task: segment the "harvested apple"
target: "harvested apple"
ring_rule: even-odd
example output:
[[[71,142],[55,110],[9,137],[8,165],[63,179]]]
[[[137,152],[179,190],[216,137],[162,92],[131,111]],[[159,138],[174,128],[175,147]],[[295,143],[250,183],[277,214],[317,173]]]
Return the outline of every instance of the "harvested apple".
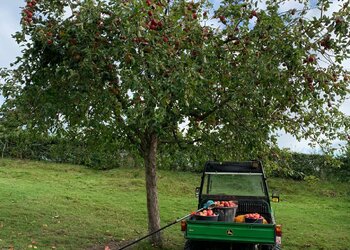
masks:
[[[236,203],[233,201],[215,201],[214,204],[215,202],[215,207],[223,207],[227,208],[229,207],[233,208],[231,207],[236,207],[238,206],[237,203]]]
[[[257,213],[250,213],[252,214],[247,214],[246,213],[245,218],[250,219],[252,219],[259,220],[264,218],[259,214]]]
[[[199,212],[196,213],[196,215],[203,216],[218,216],[210,209],[206,210],[203,210]]]

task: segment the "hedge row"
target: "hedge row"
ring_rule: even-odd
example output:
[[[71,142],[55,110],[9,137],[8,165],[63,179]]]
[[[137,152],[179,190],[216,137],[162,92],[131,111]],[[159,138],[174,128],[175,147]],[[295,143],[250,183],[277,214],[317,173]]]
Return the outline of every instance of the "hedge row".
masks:
[[[126,152],[115,150],[118,149],[116,142],[105,140],[92,139],[88,140],[75,140],[70,138],[64,139],[55,137],[35,135],[24,132],[20,133],[0,136],[0,141],[1,157],[22,159],[41,160],[63,163],[68,163],[82,165],[97,169],[108,169],[117,168],[123,165],[134,166],[135,163]]]
[[[18,133],[0,133],[0,148],[2,157],[38,160],[42,160],[63,163],[69,163],[83,165],[97,169],[108,169],[117,168],[121,166],[132,167],[140,166],[143,162],[132,153],[118,150],[118,142],[108,137],[81,138],[66,138],[66,139],[50,136],[35,135],[26,131],[22,131]],[[338,181],[350,181],[350,151],[345,155],[336,159],[325,155],[295,153],[285,150],[274,150],[274,153],[268,154],[263,160],[267,174],[270,176],[295,179],[297,180],[312,179],[335,179]],[[204,153],[201,154],[199,149],[191,149],[185,150],[172,150],[172,152],[161,152],[158,158],[158,168],[177,171],[189,171],[198,172],[202,170],[205,161],[215,159],[207,159],[208,154]]]

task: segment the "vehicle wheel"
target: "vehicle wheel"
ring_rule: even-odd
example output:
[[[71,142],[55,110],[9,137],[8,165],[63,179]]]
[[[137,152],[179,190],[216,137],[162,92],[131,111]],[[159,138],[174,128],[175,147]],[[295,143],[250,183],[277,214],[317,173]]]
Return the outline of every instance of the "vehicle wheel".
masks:
[[[281,250],[281,247],[278,245],[270,246],[272,245],[260,245],[258,249],[259,250]]]

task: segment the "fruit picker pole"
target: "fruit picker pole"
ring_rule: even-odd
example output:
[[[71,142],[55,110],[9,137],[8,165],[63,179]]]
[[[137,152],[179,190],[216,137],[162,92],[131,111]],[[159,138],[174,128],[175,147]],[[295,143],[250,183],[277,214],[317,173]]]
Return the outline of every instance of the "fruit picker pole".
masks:
[[[163,227],[144,236],[118,249],[119,250],[121,250],[131,246],[137,243],[142,240],[147,238],[154,234],[155,234],[177,223],[191,216],[194,213],[191,213],[179,218]],[[210,200],[206,202],[203,207],[194,212],[195,213],[199,212],[205,209],[210,209],[214,207],[215,205],[216,204],[212,201]]]

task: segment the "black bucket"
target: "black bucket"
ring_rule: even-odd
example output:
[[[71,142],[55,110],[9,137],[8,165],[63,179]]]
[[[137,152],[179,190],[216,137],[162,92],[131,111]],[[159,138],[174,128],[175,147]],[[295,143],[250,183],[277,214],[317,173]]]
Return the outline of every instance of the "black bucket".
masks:
[[[218,219],[219,215],[207,216],[203,216],[195,214],[194,217],[195,220],[208,221],[218,221]]]
[[[218,221],[231,222],[233,222],[236,214],[237,209],[237,205],[236,207],[221,207],[213,209],[215,213],[217,213],[219,216]]]

